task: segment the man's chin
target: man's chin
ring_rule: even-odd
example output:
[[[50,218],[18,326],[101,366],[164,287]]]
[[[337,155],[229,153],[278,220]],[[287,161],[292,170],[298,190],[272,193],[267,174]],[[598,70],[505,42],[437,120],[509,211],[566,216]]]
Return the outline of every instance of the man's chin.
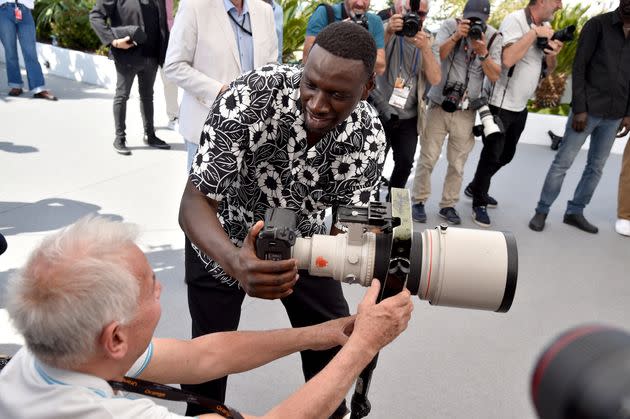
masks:
[[[317,134],[324,134],[331,130],[334,126],[334,122],[329,119],[322,120],[314,118],[307,116],[306,121],[306,127],[309,132]]]

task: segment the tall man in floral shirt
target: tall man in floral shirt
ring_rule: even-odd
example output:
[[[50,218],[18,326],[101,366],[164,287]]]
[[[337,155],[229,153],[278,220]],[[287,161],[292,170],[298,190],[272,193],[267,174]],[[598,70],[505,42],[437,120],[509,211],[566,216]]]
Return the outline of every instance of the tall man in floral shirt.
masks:
[[[339,282],[297,274],[296,260],[264,261],[256,257],[254,243],[266,211],[269,207],[288,207],[298,214],[298,229],[302,236],[328,233],[324,222],[325,210],[341,205],[366,205],[375,193],[381,175],[385,139],[376,111],[364,101],[374,85],[375,44],[369,33],[359,25],[339,22],[329,25],[318,35],[305,68],[270,65],[240,77],[217,99],[202,132],[200,143],[181,202],[180,224],[197,251],[186,251],[186,277],[194,337],[218,331],[233,330],[238,327],[241,307],[245,294],[266,299],[282,299],[293,327],[317,323],[349,314]],[[307,380],[323,368],[337,351],[302,352],[303,372]],[[197,391],[222,401],[225,396],[226,378],[192,388]],[[347,411],[344,401],[332,417],[343,417]],[[339,231],[333,226],[331,234]]]

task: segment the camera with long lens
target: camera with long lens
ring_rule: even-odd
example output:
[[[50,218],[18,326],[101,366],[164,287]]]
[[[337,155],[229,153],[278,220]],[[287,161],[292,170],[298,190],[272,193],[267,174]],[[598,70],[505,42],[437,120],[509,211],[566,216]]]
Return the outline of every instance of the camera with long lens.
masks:
[[[504,127],[502,121],[497,115],[493,115],[488,105],[488,100],[484,97],[480,97],[470,102],[470,108],[477,111],[480,118],[481,124],[473,127],[473,134],[477,137],[484,136],[487,140],[494,141],[504,135]]]
[[[312,276],[331,277],[342,282],[369,286],[375,277],[382,282],[382,297],[398,294],[405,287],[413,294],[433,305],[447,306],[505,312],[509,310],[515,294],[518,269],[517,245],[513,235],[506,232],[457,228],[453,228],[443,224],[433,229],[421,230],[416,229],[411,218],[411,207],[408,189],[391,188],[392,203],[372,202],[366,207],[343,206],[338,208],[337,220],[348,228],[347,233],[335,235],[314,235],[309,238],[297,238],[292,246],[289,242],[279,246],[277,242],[284,239],[285,233],[278,234],[264,233],[273,240],[258,239],[256,245],[258,257],[262,259],[276,259],[279,253],[277,248],[291,247],[291,257],[297,259],[298,269],[308,271]],[[266,214],[265,224],[270,221],[275,229],[294,228],[296,214],[289,209],[269,209]]]
[[[539,418],[546,419],[630,419],[630,334],[621,330],[599,325],[588,325],[578,327],[565,332],[554,340],[541,354],[535,366],[531,382],[531,397]]]
[[[420,0],[410,0],[410,11],[406,13],[403,17],[403,26],[402,30],[396,32],[396,35],[402,36],[411,37],[415,36],[422,27],[422,23],[419,16],[417,12],[420,6]]]
[[[351,16],[351,21],[358,24],[363,27],[367,30],[369,30],[369,27],[367,14],[363,13],[352,13]]]
[[[468,34],[468,38],[472,40],[481,40],[483,36],[487,29],[487,24],[482,20],[478,18],[470,17],[470,26]]]
[[[442,108],[445,112],[452,113],[456,111],[460,106],[461,101],[465,93],[466,87],[463,83],[459,82],[448,82],[448,80],[443,89],[442,93],[444,97],[442,104]]]
[[[562,42],[566,42],[573,41],[575,36],[576,29],[576,25],[570,25],[560,30],[555,32],[551,38],[551,40],[557,40]],[[549,48],[549,39],[545,37],[538,37],[536,44],[539,49],[544,50]]]

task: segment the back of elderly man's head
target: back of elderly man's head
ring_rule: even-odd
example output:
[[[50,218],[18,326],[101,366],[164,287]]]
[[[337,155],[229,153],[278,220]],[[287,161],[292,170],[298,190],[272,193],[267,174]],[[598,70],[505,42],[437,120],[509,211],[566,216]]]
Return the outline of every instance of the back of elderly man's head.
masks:
[[[137,229],[132,225],[113,221],[100,217],[87,217],[46,238],[32,253],[24,267],[10,278],[8,290],[8,310],[14,326],[24,337],[28,349],[41,361],[60,368],[70,368],[78,366],[94,355],[98,338],[104,327],[113,320],[126,325],[135,315],[140,288],[139,283],[123,256],[137,238]]]

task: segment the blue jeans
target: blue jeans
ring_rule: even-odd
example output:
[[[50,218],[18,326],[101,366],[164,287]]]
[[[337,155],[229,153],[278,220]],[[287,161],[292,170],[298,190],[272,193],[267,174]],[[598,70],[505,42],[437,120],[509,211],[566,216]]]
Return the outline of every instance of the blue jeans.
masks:
[[[22,88],[23,82],[20,71],[17,47],[17,40],[19,40],[26,69],[30,93],[35,94],[45,90],[45,82],[43,73],[37,57],[35,24],[30,9],[21,4],[17,4],[22,13],[22,20],[18,22],[15,17],[15,2],[0,4],[0,41],[2,42],[5,52],[5,58],[8,82],[9,88]]]
[[[573,199],[568,202],[566,214],[582,214],[585,207],[590,201],[601,177],[605,164],[615,140],[621,119],[606,119],[588,114],[587,125],[583,132],[575,132],[572,127],[573,113],[568,117],[564,136],[558,151],[546,177],[536,211],[548,215],[551,206],[559,194],[567,171],[571,166],[587,137],[591,135],[586,167],[576,188]]]

